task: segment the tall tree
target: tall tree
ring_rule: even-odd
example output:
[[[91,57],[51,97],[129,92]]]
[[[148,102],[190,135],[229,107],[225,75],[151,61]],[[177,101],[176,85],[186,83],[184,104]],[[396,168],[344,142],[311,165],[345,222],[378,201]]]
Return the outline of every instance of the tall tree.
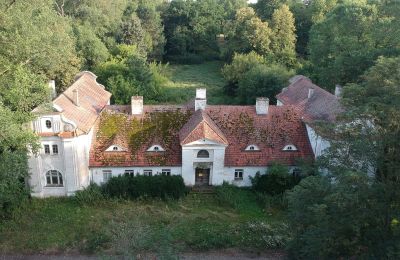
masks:
[[[283,5],[275,10],[272,16],[272,20],[271,22],[272,26],[271,49],[273,53],[275,61],[276,61],[289,67],[293,67],[296,62],[296,53],[295,48],[296,44],[295,23],[293,15],[289,9],[288,5]]]
[[[374,60],[380,55],[395,55],[400,53],[399,27],[397,24],[400,17],[400,13],[386,13],[382,12],[380,6],[365,3],[361,2],[352,2],[339,5],[327,15],[326,19],[312,27],[310,35],[310,59],[312,63],[316,81],[320,84],[328,88],[332,88],[336,84],[343,84],[351,82],[356,82],[366,69],[372,66]]]

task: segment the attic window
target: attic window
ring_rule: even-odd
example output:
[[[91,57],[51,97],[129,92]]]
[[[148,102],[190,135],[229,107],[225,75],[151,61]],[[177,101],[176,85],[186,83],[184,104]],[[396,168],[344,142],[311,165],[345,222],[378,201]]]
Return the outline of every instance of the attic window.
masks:
[[[166,150],[164,149],[159,145],[154,145],[152,146],[146,151],[151,152],[162,152]]]
[[[209,152],[206,150],[200,150],[197,155],[197,158],[209,158]]]
[[[245,151],[259,151],[260,150],[258,146],[256,145],[250,145],[246,147]]]
[[[105,150],[108,152],[114,152],[125,151],[127,150],[117,145],[112,145]]]
[[[297,151],[297,150],[296,146],[292,145],[286,145],[283,149],[283,151]]]
[[[51,129],[52,128],[52,124],[51,120],[46,120],[45,122],[46,128]]]

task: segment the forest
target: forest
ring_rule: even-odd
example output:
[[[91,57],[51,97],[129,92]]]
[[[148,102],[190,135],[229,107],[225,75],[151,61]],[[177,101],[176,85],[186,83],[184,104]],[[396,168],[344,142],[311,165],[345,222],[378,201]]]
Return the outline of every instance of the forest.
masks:
[[[336,84],[344,86],[342,105],[345,111],[338,118],[335,125],[324,124],[318,127],[334,140],[326,155],[308,168],[311,176],[304,179],[287,193],[287,219],[293,233],[286,250],[295,258],[337,258],[341,257],[400,258],[400,81],[400,3],[396,0],[261,0],[251,5],[245,0],[112,0],[2,0],[0,4],[0,218],[9,218],[13,211],[26,199],[28,191],[21,181],[28,177],[27,151],[38,151],[38,139],[27,127],[34,117],[31,110],[40,105],[50,103],[49,80],[55,79],[58,94],[70,85],[79,71],[88,70],[97,74],[99,83],[112,93],[113,104],[129,104],[132,95],[143,95],[146,104],[186,102],[185,89],[171,91],[171,69],[180,70],[184,65],[221,64],[212,68],[222,74],[221,90],[222,100],[229,104],[254,104],[256,97],[264,96],[275,102],[275,95],[288,85],[288,79],[297,74],[305,75],[322,88],[332,92]],[[329,169],[330,174],[319,173],[321,168]]]

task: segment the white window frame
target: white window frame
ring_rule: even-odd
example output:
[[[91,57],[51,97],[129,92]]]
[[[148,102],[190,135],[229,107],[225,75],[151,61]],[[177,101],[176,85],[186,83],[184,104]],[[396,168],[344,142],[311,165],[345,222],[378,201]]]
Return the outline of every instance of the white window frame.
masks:
[[[52,148],[51,151],[53,155],[58,155],[59,153],[58,145],[56,144],[52,144],[51,147]],[[56,153],[55,151],[54,147],[55,149],[56,147]]]
[[[257,145],[251,144],[253,145],[248,145],[245,150],[246,151],[260,151],[260,149]]]
[[[171,176],[171,169],[162,169],[161,174],[162,175]]]
[[[292,144],[288,144],[290,145],[286,145],[283,149],[283,151],[297,151],[298,150],[296,146]]]
[[[53,169],[51,170],[46,171],[45,175],[46,183],[46,187],[64,187],[64,182],[62,174],[60,171]],[[57,178],[57,182],[55,185],[53,182],[53,177],[55,177]],[[50,182],[49,184],[48,179],[49,177]]]
[[[135,176],[135,174],[134,170],[128,169],[127,168],[124,172],[124,175],[129,175],[130,177],[132,172],[133,176]]]
[[[241,181],[243,180],[244,170],[242,169],[235,169],[234,178],[235,181]]]
[[[153,176],[153,171],[150,169],[145,169],[147,170],[143,170],[143,175],[146,176]]]
[[[165,150],[162,146],[158,145],[152,145],[151,147],[147,149],[147,152],[164,152]]]
[[[43,144],[44,154],[47,155],[51,155],[51,145],[49,144]],[[47,149],[48,147],[48,153],[47,151],[46,147]]]
[[[204,159],[205,158],[210,158],[210,152],[208,150],[204,149],[197,151],[196,158]],[[199,156],[200,152],[207,152],[207,156],[202,156],[204,155]]]
[[[103,183],[107,183],[112,177],[112,170],[102,170],[103,178]]]

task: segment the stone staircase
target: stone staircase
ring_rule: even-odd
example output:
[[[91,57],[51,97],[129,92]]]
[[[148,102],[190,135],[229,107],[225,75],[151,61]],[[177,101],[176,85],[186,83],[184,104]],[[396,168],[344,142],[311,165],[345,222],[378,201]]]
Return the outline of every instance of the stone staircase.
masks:
[[[205,186],[193,186],[191,190],[192,193],[205,194],[211,194],[215,193],[214,188],[213,186],[208,186],[209,185]]]

